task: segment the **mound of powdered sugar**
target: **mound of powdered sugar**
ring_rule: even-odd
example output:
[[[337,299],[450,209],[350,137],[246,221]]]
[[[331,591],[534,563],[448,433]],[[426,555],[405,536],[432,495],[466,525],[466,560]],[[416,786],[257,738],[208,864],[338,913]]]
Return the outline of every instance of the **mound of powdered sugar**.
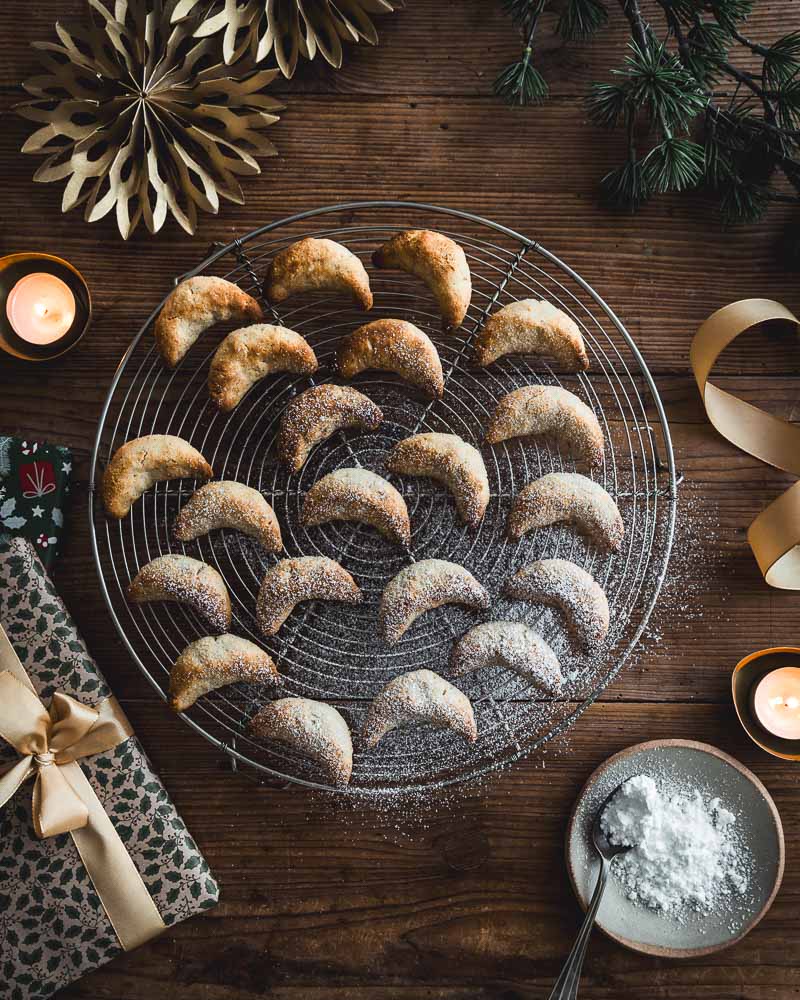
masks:
[[[726,898],[746,892],[748,860],[737,835],[736,816],[722,805],[719,798],[706,796],[697,788],[680,787],[674,782],[663,781],[658,783],[650,775],[640,774],[626,780],[600,817],[602,829],[613,844],[632,845],[632,849],[615,860],[612,870],[630,900],[678,919],[689,911],[708,913],[725,905]]]

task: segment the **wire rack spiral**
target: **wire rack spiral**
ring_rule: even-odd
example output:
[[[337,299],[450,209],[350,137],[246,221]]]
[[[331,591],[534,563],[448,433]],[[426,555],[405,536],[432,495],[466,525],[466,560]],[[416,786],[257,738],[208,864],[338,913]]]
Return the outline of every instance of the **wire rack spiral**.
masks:
[[[405,202],[367,202],[326,207],[269,224],[216,250],[192,272],[222,275],[260,299],[271,319],[307,337],[321,364],[313,379],[282,375],[261,381],[229,416],[219,413],[207,397],[208,364],[226,328],[206,333],[175,372],[165,369],[154,348],[151,327],[157,308],[140,330],[115,374],[100,420],[91,463],[90,521],[95,560],[104,597],[122,640],[155,689],[166,698],[170,666],[184,647],[207,631],[194,613],[176,604],[128,605],[124,589],[143,564],[166,552],[184,552],[216,566],[230,588],[234,631],[260,644],[274,656],[285,679],[283,693],[325,700],[339,708],[357,735],[370,700],[389,678],[425,666],[446,675],[451,645],[478,618],[465,608],[445,607],[421,617],[398,645],[388,648],[375,635],[377,605],[384,586],[410,559],[443,558],[465,566],[489,589],[494,601],[488,618],[526,621],[539,631],[557,652],[569,681],[558,699],[545,699],[522,679],[498,666],[458,682],[473,702],[480,736],[469,746],[448,731],[416,726],[390,734],[372,751],[356,752],[351,794],[382,794],[437,787],[482,775],[519,758],[571,724],[617,675],[643,632],[665,576],[674,531],[677,485],[669,430],[657,390],[637,347],[611,310],[580,276],[537,243],[497,224],[463,212]],[[535,383],[566,385],[592,406],[606,435],[605,465],[594,476],[616,499],[625,521],[625,544],[611,558],[563,526],[541,529],[512,544],[504,534],[512,496],[525,484],[549,471],[572,471],[573,463],[555,447],[521,440],[483,449],[492,497],[481,527],[470,532],[457,520],[449,494],[427,479],[391,477],[407,502],[413,529],[411,553],[395,548],[369,527],[342,521],[305,530],[299,523],[303,497],[314,481],[336,468],[360,466],[385,475],[384,461],[394,442],[423,430],[452,432],[479,446],[496,401],[514,388]],[[171,534],[176,514],[196,486],[189,482],[163,482],[147,493],[121,523],[107,519],[93,497],[108,458],[123,442],[150,433],[178,434],[203,452],[219,478],[238,480],[260,490],[274,508],[282,527],[286,555],[328,555],[344,564],[366,596],[363,605],[301,604],[274,639],[265,640],[254,625],[255,600],[262,577],[276,559],[240,533],[224,531],[181,545]],[[290,476],[275,460],[274,441],[281,414],[290,398],[310,385],[337,379],[333,360],[339,339],[365,321],[383,317],[407,318],[430,335],[440,352],[446,383],[444,398],[431,403],[387,372],[365,372],[352,383],[381,406],[385,420],[377,434],[339,433],[315,449],[300,472]],[[471,364],[471,344],[490,312],[516,299],[545,298],[573,317],[584,335],[590,360],[589,373],[566,376],[539,359],[509,357],[484,370]],[[516,569],[542,556],[568,558],[589,570],[608,593],[612,626],[604,647],[587,658],[576,649],[555,612],[537,606],[513,604],[500,596],[501,585]],[[368,316],[329,293],[301,296],[273,309],[260,297],[261,280],[274,253],[308,235],[335,239],[362,258],[369,273],[376,303]],[[371,252],[395,233],[408,228],[432,228],[452,236],[466,251],[473,278],[473,302],[461,331],[442,335],[439,313],[426,287],[406,274],[371,268]],[[312,766],[289,747],[259,741],[246,730],[249,719],[274,693],[239,683],[202,697],[183,718],[232,758],[274,778],[325,788]]]

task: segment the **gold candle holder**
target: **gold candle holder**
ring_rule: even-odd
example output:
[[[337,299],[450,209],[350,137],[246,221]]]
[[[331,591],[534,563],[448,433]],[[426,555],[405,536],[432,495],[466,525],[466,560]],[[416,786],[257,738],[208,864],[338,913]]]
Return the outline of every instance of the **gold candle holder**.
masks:
[[[54,255],[32,252],[23,252],[0,257],[0,350],[10,355],[26,361],[35,362],[47,361],[61,356],[73,348],[81,339],[90,325],[92,311],[91,296],[86,282],[78,270],[70,263]],[[74,299],[75,307],[73,319],[67,330],[56,339],[48,343],[33,343],[19,335],[12,324],[7,313],[7,304],[12,291],[24,277],[39,273],[54,275],[68,287]]]
[[[786,739],[775,735],[764,728],[754,714],[752,694],[756,686],[765,675],[781,667],[800,667],[800,647],[771,647],[756,651],[743,658],[734,668],[732,676],[732,695],[738,717],[747,734],[755,744],[770,754],[785,760],[800,761],[800,740]]]

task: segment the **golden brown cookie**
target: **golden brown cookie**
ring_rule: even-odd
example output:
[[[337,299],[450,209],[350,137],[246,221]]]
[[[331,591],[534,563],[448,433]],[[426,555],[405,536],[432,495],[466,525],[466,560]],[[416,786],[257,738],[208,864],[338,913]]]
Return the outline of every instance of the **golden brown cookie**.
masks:
[[[510,538],[517,540],[530,530],[566,521],[603,548],[611,550],[619,548],[624,535],[624,525],[616,503],[601,485],[578,473],[549,473],[524,487],[516,497],[509,516],[507,529]]]
[[[346,468],[334,471],[315,483],[305,497],[301,520],[304,526],[314,526],[334,520],[357,521],[373,526],[390,541],[403,545],[409,545],[411,530],[407,507],[401,494],[386,480],[372,472],[359,468]]]
[[[175,662],[170,672],[169,705],[175,712],[184,712],[201,696],[219,688],[240,681],[256,684],[279,684],[281,680],[274,662],[267,652],[248,640],[232,634],[225,634],[218,636],[207,636],[197,640],[185,648]]]
[[[291,746],[307,756],[321,767],[327,780],[338,786],[347,786],[352,773],[353,757],[352,741],[349,728],[340,713],[330,705],[309,699],[295,697],[280,699],[270,703],[260,710],[250,723],[250,732],[259,738],[278,741]]]
[[[325,384],[308,389],[294,398],[287,406],[282,416],[277,443],[279,459],[294,472],[299,471],[313,448],[339,430],[348,429],[358,429],[364,431],[376,431],[383,419],[382,411],[366,396],[352,388]]]
[[[207,479],[213,475],[213,469],[199,451],[182,438],[170,435],[155,434],[134,439],[121,446],[114,454],[105,471],[102,483],[102,494],[105,508],[110,517],[125,518],[136,500],[157,482],[178,478],[190,478]]]
[[[426,612],[446,604],[457,604],[483,610],[489,608],[490,600],[488,592],[464,567],[441,559],[426,559],[405,567],[387,585],[383,593],[379,610],[379,632],[388,643],[394,644],[401,638],[417,618]]]
[[[439,433],[422,433],[402,440],[394,447],[387,460],[386,466],[389,471],[396,474],[429,477],[445,485],[453,496],[461,520],[471,528],[477,527],[484,515],[490,499],[488,477],[483,459],[479,451],[456,435]]]
[[[258,626],[265,636],[271,636],[276,634],[299,602],[311,600],[338,601],[353,604],[360,603],[364,597],[350,574],[337,562],[329,558],[307,556],[281,560],[265,574],[257,600],[256,617]]]
[[[484,368],[506,354],[528,354],[549,356],[570,373],[588,369],[589,363],[583,337],[576,322],[564,312],[544,300],[526,299],[513,302],[492,314],[486,322],[475,344],[476,363]]]
[[[421,669],[395,677],[378,694],[370,705],[362,732],[363,739],[367,747],[373,747],[389,732],[399,727],[407,725],[429,724],[442,728],[448,728],[473,743],[477,736],[477,728],[473,709],[468,697],[435,672],[425,669]]]
[[[440,233],[428,230],[410,230],[398,234],[373,253],[373,264],[379,268],[391,268],[403,270],[423,280],[436,299],[446,328],[458,328],[464,320],[470,303],[472,291],[470,271],[464,251],[455,241]]]
[[[210,366],[208,384],[211,398],[224,412],[234,409],[253,385],[270,374],[285,372],[296,374],[311,374],[317,370],[318,364],[314,351],[301,335],[289,329],[268,324],[256,324],[233,331],[222,342],[215,353]]]
[[[459,676],[491,666],[501,666],[513,671],[544,691],[554,693],[564,684],[559,662],[554,652],[541,636],[531,628],[523,623],[507,621],[492,621],[476,625],[461,637],[453,647],[450,665],[454,676]]]
[[[236,530],[256,539],[268,552],[279,552],[283,548],[279,523],[273,510],[259,491],[235,481],[217,481],[205,484],[192,495],[177,517],[174,532],[177,539],[184,542],[195,539],[211,531],[223,528]]]
[[[426,334],[411,323],[396,319],[380,319],[361,326],[343,339],[339,347],[337,357],[338,367],[343,377],[349,379],[366,370],[376,369],[393,372],[431,397],[441,398],[445,389],[441,362],[436,347]]]
[[[594,466],[603,464],[604,437],[596,416],[588,406],[574,394],[558,386],[527,386],[513,391],[499,400],[485,437],[488,444],[496,444],[513,437],[526,436],[546,438],[554,441],[572,455]]]
[[[217,322],[233,320],[243,322],[260,320],[263,315],[260,304],[235,284],[220,277],[199,275],[181,282],[167,298],[155,322],[154,331],[157,347],[165,363],[175,368],[202,333]]]
[[[366,270],[358,257],[345,247],[331,240],[308,237],[293,244],[281,251],[274,257],[264,280],[264,294],[269,302],[277,304],[300,292],[327,290],[347,294],[365,311],[372,307],[373,299]]]
[[[229,631],[231,624],[231,603],[223,578],[213,567],[201,561],[179,554],[167,554],[153,560],[142,567],[129,585],[127,592],[128,599],[133,603],[141,603],[157,601],[172,601],[182,603],[192,608],[205,619],[214,631],[221,633]]]
[[[542,559],[523,568],[507,581],[503,592],[509,599],[556,606],[563,613],[570,627],[584,647],[591,650],[604,639],[608,631],[610,616],[608,603],[605,592],[588,572],[571,561],[560,559]]]

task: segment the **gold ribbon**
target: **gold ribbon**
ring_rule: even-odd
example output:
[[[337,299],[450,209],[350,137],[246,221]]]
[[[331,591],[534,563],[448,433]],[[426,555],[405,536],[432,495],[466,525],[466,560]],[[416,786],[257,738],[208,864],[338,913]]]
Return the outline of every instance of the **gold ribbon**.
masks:
[[[779,320],[800,328],[800,322],[790,310],[775,301],[764,299],[745,299],[716,310],[699,328],[690,349],[690,361],[709,420],[721,435],[747,453],[784,471],[800,476],[800,429],[720,389],[707,379],[719,354],[737,337],[763,322]],[[800,482],[791,487],[760,513],[748,528],[748,540],[766,582],[775,588],[794,590],[800,589]]]
[[[129,951],[165,930],[165,925],[138,871],[78,762],[79,758],[110,750],[129,738],[134,733],[119,703],[111,696],[92,708],[62,693],[54,693],[49,712],[38,697],[2,626],[0,626],[0,737],[15,748],[22,758],[0,776],[0,808],[5,804],[28,778],[33,777],[33,819],[36,836],[43,838],[69,832],[123,949]]]

